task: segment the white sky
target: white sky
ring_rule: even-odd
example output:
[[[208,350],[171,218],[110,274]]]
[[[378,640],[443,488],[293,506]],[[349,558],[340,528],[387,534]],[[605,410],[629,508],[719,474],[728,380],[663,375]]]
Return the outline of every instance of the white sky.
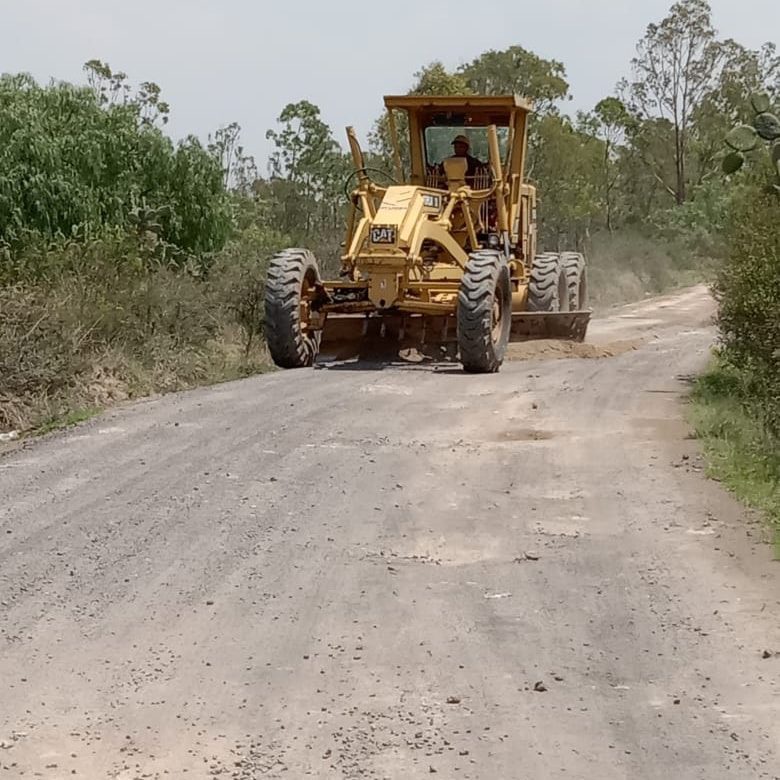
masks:
[[[407,91],[418,68],[438,58],[452,68],[490,48],[500,49],[517,44],[565,64],[574,97],[571,109],[587,109],[612,91],[617,80],[626,74],[635,46],[649,22],[661,20],[673,0],[395,0],[385,3],[366,0],[41,0],[0,0],[0,72],[29,72],[41,82],[53,78],[83,82],[82,64],[93,57],[108,62],[114,69],[126,71],[134,84],[146,80],[158,82],[173,111],[168,131],[177,138],[192,132],[204,138],[218,126],[234,121],[241,123],[246,150],[256,155],[262,171],[268,150],[265,134],[286,103],[306,98],[318,105],[339,141],[343,141],[345,124],[354,124],[363,137],[382,110],[382,95]],[[715,26],[724,34],[754,49],[780,33],[780,0],[712,0]]]

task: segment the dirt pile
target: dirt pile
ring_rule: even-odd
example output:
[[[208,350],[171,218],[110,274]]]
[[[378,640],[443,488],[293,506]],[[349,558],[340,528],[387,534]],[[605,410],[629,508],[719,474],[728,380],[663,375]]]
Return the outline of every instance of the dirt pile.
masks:
[[[580,358],[589,359],[612,357],[637,349],[643,341],[639,339],[625,339],[601,344],[571,342],[556,340],[541,340],[522,342],[510,344],[507,353],[507,359],[511,361],[530,360],[543,358],[548,359]]]

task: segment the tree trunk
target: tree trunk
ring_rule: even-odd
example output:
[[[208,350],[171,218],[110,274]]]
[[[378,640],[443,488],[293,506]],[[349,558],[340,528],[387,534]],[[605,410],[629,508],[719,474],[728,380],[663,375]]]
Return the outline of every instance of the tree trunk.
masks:
[[[612,188],[610,180],[609,162],[610,154],[610,145],[608,141],[605,145],[604,167],[605,177],[605,190],[606,212],[606,225],[609,233],[612,234],[614,231],[612,221]]]
[[[686,200],[685,161],[684,136],[682,129],[677,124],[675,127],[675,144],[676,184],[675,195],[677,206],[684,204]]]

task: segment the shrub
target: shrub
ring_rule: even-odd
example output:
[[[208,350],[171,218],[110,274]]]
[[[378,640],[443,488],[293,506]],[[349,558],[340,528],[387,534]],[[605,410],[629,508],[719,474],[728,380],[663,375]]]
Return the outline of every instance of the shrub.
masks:
[[[719,303],[719,321],[726,359],[739,370],[741,378],[741,394],[745,403],[760,414],[770,432],[780,436],[780,226],[780,199],[762,188],[749,189],[736,203],[730,227],[729,256],[718,277],[716,291]]]

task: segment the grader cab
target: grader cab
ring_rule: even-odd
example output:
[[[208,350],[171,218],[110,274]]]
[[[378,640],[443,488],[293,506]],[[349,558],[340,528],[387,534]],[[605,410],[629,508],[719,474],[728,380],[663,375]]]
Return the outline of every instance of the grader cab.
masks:
[[[404,349],[435,356],[456,355],[467,372],[487,373],[499,370],[510,341],[534,338],[584,339],[588,324],[586,267],[582,255],[574,252],[537,254],[536,189],[524,180],[529,104],[519,97],[402,96],[385,98],[395,169],[391,184],[376,181],[378,172],[368,167],[353,128],[346,129],[357,182],[353,192],[339,280],[322,280],[316,258],[306,249],[288,249],[271,258],[266,289],[266,330],[270,352],[278,366],[288,368],[311,366],[320,356],[338,360],[356,356],[397,355]],[[402,141],[398,128],[406,128]]]

